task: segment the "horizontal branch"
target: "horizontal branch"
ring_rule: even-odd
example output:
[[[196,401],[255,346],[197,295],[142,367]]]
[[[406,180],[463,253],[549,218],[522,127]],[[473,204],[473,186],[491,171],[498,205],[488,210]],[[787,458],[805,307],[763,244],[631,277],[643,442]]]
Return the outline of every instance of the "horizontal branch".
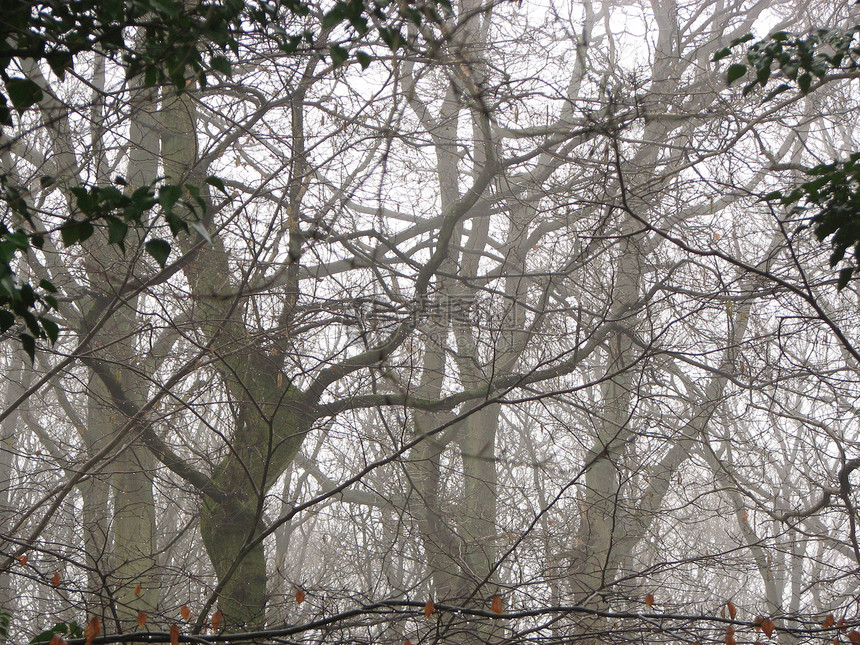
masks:
[[[761,630],[761,621],[745,621],[705,614],[692,614],[601,610],[590,606],[574,605],[549,606],[498,613],[485,609],[449,604],[434,604],[434,613],[505,621],[546,616],[551,616],[553,620],[546,625],[546,629],[558,629],[557,619],[561,616],[587,615],[611,619],[641,621],[653,625],[652,621],[659,621],[659,629],[663,632],[682,631],[689,632],[691,628],[714,629],[738,628]],[[250,643],[284,637],[327,628],[350,619],[371,616],[376,620],[385,613],[399,620],[407,617],[422,619],[428,601],[390,599],[366,604],[303,624],[249,632],[205,636],[179,634],[178,641],[189,643]],[[842,630],[860,627],[860,621],[847,621],[828,627],[821,627],[813,616],[805,621],[791,615],[791,621],[806,623],[810,627],[775,627],[774,631],[799,636],[824,638],[830,640]],[[163,643],[171,642],[171,635],[166,632],[132,632],[94,638],[90,641],[83,639],[68,639],[68,645],[85,645],[90,642],[95,645],[124,642]],[[674,627],[665,621],[679,623]],[[517,643],[516,637],[506,642]],[[509,622],[505,628],[512,628]]]

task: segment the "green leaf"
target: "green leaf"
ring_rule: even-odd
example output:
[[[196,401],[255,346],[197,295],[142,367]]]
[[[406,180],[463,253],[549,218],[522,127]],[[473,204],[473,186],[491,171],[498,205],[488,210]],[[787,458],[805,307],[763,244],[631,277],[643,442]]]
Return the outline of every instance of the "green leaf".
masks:
[[[170,244],[164,240],[158,238],[154,238],[145,243],[145,248],[148,254],[154,258],[161,268],[165,266],[171,249]]]
[[[83,221],[77,222],[73,221],[60,228],[61,238],[64,246],[68,247],[84,241],[90,237],[94,230],[92,224],[87,221]]]
[[[125,252],[124,242],[129,228],[128,225],[117,217],[109,216],[107,217],[108,231],[108,240],[109,244],[116,245],[124,252]]]
[[[73,69],[73,55],[69,52],[55,50],[45,56],[49,66],[54,73],[60,80],[64,80],[65,72]]]
[[[35,341],[34,337],[27,333],[23,333],[19,335],[19,337],[23,349],[30,359],[31,363],[35,362],[34,361],[35,355]]]
[[[39,283],[40,288],[50,293],[57,293],[57,288],[53,283],[46,279],[41,279]]]
[[[13,126],[13,121],[11,115],[11,111],[8,109],[6,101],[4,96],[0,95],[0,126],[4,125],[9,126]]]
[[[213,56],[210,62],[210,67],[214,70],[228,77],[232,76],[232,69],[231,64],[227,58],[223,56]]]
[[[15,322],[15,317],[13,313],[6,309],[0,309],[0,333],[5,332],[13,326]]]
[[[747,69],[746,65],[737,63],[730,66],[727,71],[727,83],[730,85],[736,80],[740,78],[746,74]]]
[[[182,232],[187,232],[188,227],[185,221],[175,213],[171,212],[165,213],[165,219],[169,226],[171,233],[174,237],[178,236]]]
[[[752,33],[748,33],[740,37],[733,39],[730,44],[730,47],[733,47],[737,45],[745,43],[753,39],[754,37]]]
[[[714,54],[712,58],[712,62],[717,62],[731,55],[731,50],[727,47],[719,50]]]
[[[338,67],[345,63],[348,57],[348,51],[342,47],[335,45],[331,45],[329,48],[329,52],[334,66]]]
[[[69,223],[60,229],[60,233],[62,242],[65,247],[69,247],[75,244],[79,239],[77,226],[73,223]]]
[[[165,211],[169,212],[180,198],[182,194],[182,190],[181,186],[168,184],[163,186],[159,190],[159,201]]]
[[[846,287],[850,280],[854,271],[854,269],[850,267],[840,270],[838,279],[837,284],[837,289],[840,291]]]
[[[48,318],[40,317],[39,320],[47,336],[53,345],[57,341],[59,333],[59,327],[56,322]]]
[[[29,79],[13,77],[6,81],[6,87],[10,98],[15,109],[22,112],[38,102],[43,98],[43,93],[40,87],[33,81]]]
[[[216,176],[210,176],[206,178],[205,182],[209,185],[214,187],[226,195],[228,195],[225,186],[224,182]]]
[[[812,79],[810,73],[804,73],[798,77],[797,81],[800,89],[803,94],[807,94],[810,88]]]
[[[372,57],[365,52],[361,51],[357,51],[355,55],[356,59],[360,64],[363,70],[368,68],[372,61]]]
[[[64,623],[58,623],[53,627],[44,631],[35,637],[30,642],[31,645],[35,645],[41,643],[49,643],[55,634],[65,634],[69,632],[68,626]]]

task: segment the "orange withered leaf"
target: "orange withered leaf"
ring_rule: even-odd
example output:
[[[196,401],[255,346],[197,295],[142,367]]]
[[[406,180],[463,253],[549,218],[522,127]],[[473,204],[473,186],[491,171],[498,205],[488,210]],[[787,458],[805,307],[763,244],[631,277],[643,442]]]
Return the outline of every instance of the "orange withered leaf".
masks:
[[[99,636],[100,632],[100,621],[98,617],[93,617],[87,626],[84,632],[85,640],[86,645],[92,645],[94,639]]]
[[[654,602],[654,598],[653,594],[649,593],[645,596],[644,601],[647,607],[651,608],[652,607]]]
[[[147,621],[147,615],[144,611],[139,611],[137,617],[137,623],[139,627],[143,627],[146,623]]]
[[[774,632],[775,628],[773,621],[769,618],[765,618],[761,624],[761,629],[769,639]]]
[[[301,605],[305,600],[306,599],[306,595],[305,591],[301,589],[297,589],[295,593],[295,597],[297,604]]]
[[[27,555],[23,555],[18,557],[18,561],[20,566],[26,566],[26,565],[28,561],[28,557]]]
[[[823,620],[821,624],[822,628],[827,629],[831,627],[835,624],[835,618],[832,614],[828,614]]]
[[[48,645],[68,645],[66,641],[58,634],[54,633]]]
[[[179,645],[179,629],[176,624],[172,624],[169,631],[170,635],[170,639],[171,645]]]
[[[136,596],[140,596],[142,592],[142,588],[140,583],[138,583],[135,588],[134,592]]]
[[[188,621],[191,615],[191,611],[187,605],[183,605],[180,609],[180,613],[183,619],[183,620]]]
[[[404,641],[404,645],[412,645],[412,644],[411,640],[408,640],[408,639]]]
[[[213,631],[217,631],[223,619],[223,615],[220,609],[219,611],[214,612],[211,618],[211,625]]]
[[[435,606],[431,598],[427,602],[424,607],[424,613],[426,618],[430,618],[430,617],[435,611]]]
[[[733,621],[736,618],[737,614],[737,609],[735,605],[730,601],[729,600],[726,604],[726,606],[730,617]]]
[[[758,632],[762,630],[762,625],[765,619],[761,616],[756,616],[753,621],[754,627],[754,631]]]
[[[59,571],[52,576],[51,583],[53,587],[58,587],[61,581],[61,577],[59,573]]]
[[[734,636],[734,629],[730,627],[726,629],[725,645],[737,645],[737,642]]]
[[[492,597],[491,606],[491,610],[500,616],[503,612],[502,600],[500,596],[496,595]]]

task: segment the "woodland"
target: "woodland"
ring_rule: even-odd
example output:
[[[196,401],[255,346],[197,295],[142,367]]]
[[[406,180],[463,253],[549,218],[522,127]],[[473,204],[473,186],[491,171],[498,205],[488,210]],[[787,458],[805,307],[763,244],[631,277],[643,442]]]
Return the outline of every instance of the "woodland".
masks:
[[[0,643],[211,643],[426,644],[803,643],[860,643],[860,384],[860,282],[855,280],[860,138],[860,6],[847,0],[542,0],[193,2],[84,0],[10,5],[2,35],[0,130],[0,594]]]

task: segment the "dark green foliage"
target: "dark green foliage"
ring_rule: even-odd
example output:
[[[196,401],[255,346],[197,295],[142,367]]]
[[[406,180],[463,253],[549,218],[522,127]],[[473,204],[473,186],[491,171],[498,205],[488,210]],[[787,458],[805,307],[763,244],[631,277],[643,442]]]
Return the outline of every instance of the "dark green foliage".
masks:
[[[54,635],[59,635],[67,638],[76,639],[84,638],[84,632],[76,622],[73,621],[67,624],[65,623],[57,623],[51,628],[40,633],[30,641],[31,645],[42,643],[49,643]]]
[[[162,215],[174,237],[193,228],[204,238],[208,236],[198,217],[203,212],[205,204],[196,186],[167,184],[141,187],[129,193],[120,190],[127,185],[123,178],[116,177],[115,186],[99,187],[75,186],[70,189],[76,208],[57,229],[63,245],[67,247],[86,242],[100,226],[105,230],[108,242],[124,252],[127,235],[131,228],[141,229],[145,224],[145,215],[156,206],[160,206]],[[55,343],[59,334],[59,325],[47,315],[50,310],[57,310],[58,304],[53,294],[58,290],[49,281],[43,280],[35,287],[18,279],[14,268],[21,255],[33,248],[41,248],[45,240],[42,233],[26,232],[22,227],[12,230],[0,222],[0,333],[7,332],[20,322],[24,324],[17,334],[26,353],[33,359],[36,339],[45,339]],[[35,230],[34,218],[28,207],[21,188],[11,185],[6,176],[0,175],[0,204],[6,221],[18,221]],[[161,239],[145,241],[145,250],[163,268],[171,249],[170,243]],[[223,182],[211,176],[206,182],[223,190]],[[52,178],[42,177],[42,185],[47,187],[53,184]],[[176,210],[177,205],[182,207],[181,217]]]
[[[841,262],[848,265],[839,271],[838,288],[844,288],[853,274],[860,272],[860,153],[853,153],[847,161],[819,165],[807,171],[810,180],[789,192],[776,191],[764,196],[766,200],[777,201],[786,206],[792,206],[797,213],[812,212],[808,221],[819,241],[830,240],[831,247],[830,266],[834,267]],[[850,249],[851,254],[846,256]]]
[[[795,87],[803,95],[809,93],[817,83],[824,82],[830,73],[857,70],[860,65],[860,25],[846,30],[820,30],[801,36],[778,32],[750,47],[746,54],[746,63],[733,63],[727,70],[727,80],[729,84],[745,76],[751,77],[743,89],[744,96],[750,93],[758,86],[766,87],[772,79],[778,84],[764,97],[763,103]],[[803,226],[810,226],[819,241],[829,240],[831,247],[830,266],[845,265],[840,269],[837,285],[839,289],[845,288],[852,276],[860,271],[860,153],[853,153],[848,160],[819,165],[805,172],[809,179],[798,187],[769,193],[763,199],[794,208],[795,213],[802,216]],[[718,61],[731,55],[731,49],[753,39],[751,34],[734,41],[714,55],[713,60]]]
[[[822,82],[829,72],[856,69],[860,63],[860,45],[857,41],[860,25],[846,30],[818,30],[803,36],[792,35],[782,31],[774,33],[768,38],[754,44],[746,52],[746,61],[732,64],[727,71],[727,81],[730,85],[745,76],[750,77],[743,89],[744,95],[750,94],[757,86],[766,87],[772,78],[777,81],[777,86],[765,97],[764,102],[790,89],[793,83],[802,94],[809,93],[815,79]],[[752,33],[731,41],[729,46],[715,53],[712,60],[717,61],[730,56],[733,48],[753,40]]]

